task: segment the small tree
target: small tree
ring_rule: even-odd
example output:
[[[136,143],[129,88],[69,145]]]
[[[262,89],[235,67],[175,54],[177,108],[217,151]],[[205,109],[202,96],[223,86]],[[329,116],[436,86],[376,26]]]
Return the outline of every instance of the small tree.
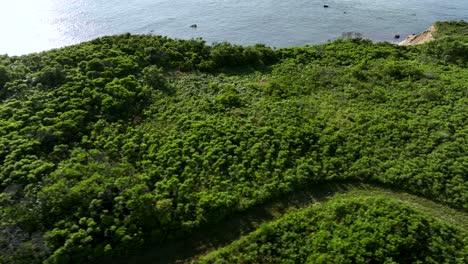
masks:
[[[166,80],[165,79],[163,69],[155,65],[151,65],[143,69],[142,74],[143,84],[155,89],[159,89],[163,90],[164,89]]]
[[[0,89],[2,89],[5,84],[9,81],[10,81],[11,75],[10,77],[10,73],[8,69],[8,68],[2,65],[0,65]]]

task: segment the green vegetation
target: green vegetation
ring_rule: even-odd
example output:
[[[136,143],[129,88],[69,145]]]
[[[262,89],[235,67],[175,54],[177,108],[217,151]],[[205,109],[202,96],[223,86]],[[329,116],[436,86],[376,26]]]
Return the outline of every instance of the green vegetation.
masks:
[[[425,197],[462,211],[468,209],[467,103],[468,63],[466,23],[437,24],[447,36],[419,47],[404,47],[358,39],[340,40],[325,45],[274,50],[262,45],[243,47],[223,43],[208,47],[202,40],[173,40],[161,37],[124,35],[102,38],[66,48],[18,57],[0,56],[0,263],[89,263],[110,260],[147,245],[157,245],[186,238],[194,231],[304,187],[326,182],[348,181],[377,183]],[[413,212],[414,224],[428,229],[427,239],[443,239],[454,243],[438,249],[435,259],[461,247],[458,236],[448,227],[425,220]],[[384,213],[391,208],[410,210],[393,204],[371,200],[367,208],[361,199],[350,203],[389,218],[403,216]],[[344,225],[344,230],[358,227]],[[324,214],[334,210],[324,208]]]
[[[436,30],[435,34],[437,39],[443,38],[446,37],[459,37],[463,38],[463,34],[464,35],[468,34],[468,25],[466,22],[462,21],[454,21],[450,22],[436,22],[435,25]]]
[[[365,197],[338,196],[325,204],[313,206],[286,216],[270,224],[264,224],[256,231],[236,242],[222,249],[213,252],[196,262],[200,263],[357,263],[465,263],[468,256],[467,233],[455,227],[439,222],[395,201],[382,197]]]
[[[434,58],[444,62],[457,64],[464,67],[468,66],[468,45],[466,41],[466,37],[468,34],[468,23],[462,21],[458,22],[439,22],[435,24],[436,31],[433,34],[438,41],[431,42],[424,46],[423,47],[423,54],[428,55],[430,60]]]
[[[143,249],[130,256],[120,259],[114,264],[127,263],[191,263],[201,260],[205,262],[208,258],[211,262],[217,253],[209,253],[210,257],[204,258],[206,254],[222,247],[226,248],[218,251],[227,251],[234,246],[226,247],[233,242],[244,236],[257,229],[269,222],[282,218],[286,214],[293,213],[311,206],[321,206],[329,200],[350,198],[371,199],[375,198],[389,200],[393,203],[404,204],[425,218],[437,219],[444,225],[448,224],[459,231],[466,233],[468,229],[468,213],[447,207],[424,198],[395,190],[359,183],[324,183],[299,189],[287,195],[275,199],[271,201],[254,207],[248,210],[230,216],[225,220],[198,230],[182,241],[172,241],[167,243],[162,247],[158,246]]]

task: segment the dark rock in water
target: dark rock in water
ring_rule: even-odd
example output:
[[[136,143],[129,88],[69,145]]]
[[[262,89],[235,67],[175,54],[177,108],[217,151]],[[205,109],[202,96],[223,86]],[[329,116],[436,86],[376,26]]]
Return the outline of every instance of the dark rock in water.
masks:
[[[322,6],[325,8],[329,8],[329,6],[327,5]]]
[[[197,28],[198,27],[197,24],[193,24],[189,27],[193,28]]]
[[[400,35],[398,34],[394,36],[395,39],[399,39],[400,37]]]

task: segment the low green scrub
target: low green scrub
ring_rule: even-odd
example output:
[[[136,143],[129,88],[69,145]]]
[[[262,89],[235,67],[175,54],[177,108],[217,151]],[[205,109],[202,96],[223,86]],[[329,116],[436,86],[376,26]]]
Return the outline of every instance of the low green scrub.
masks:
[[[431,218],[405,205],[385,197],[352,197],[339,195],[325,204],[317,205],[289,214],[278,220],[261,226],[258,230],[223,248],[217,250],[194,262],[197,263],[351,263],[464,263],[468,255],[468,240],[466,231]]]
[[[210,47],[200,40],[173,40],[161,37],[126,34],[98,39],[66,48],[18,57],[0,56],[0,262],[37,263],[91,263],[126,254],[133,249],[185,238],[197,228],[208,225],[300,188],[322,182],[344,181],[375,182],[417,194],[461,210],[468,209],[467,103],[468,71],[462,45],[468,43],[466,35],[458,34],[454,43],[449,37],[440,40],[456,46],[452,51],[441,49],[439,41],[419,47],[400,47],[386,43],[376,44],[366,40],[340,40],[325,45],[274,50],[262,45],[243,47],[222,43]]]

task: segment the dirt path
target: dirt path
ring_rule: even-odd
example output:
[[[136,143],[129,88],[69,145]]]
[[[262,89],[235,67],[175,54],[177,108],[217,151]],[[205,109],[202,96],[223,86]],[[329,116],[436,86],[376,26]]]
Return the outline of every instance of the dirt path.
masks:
[[[187,240],[171,242],[153,249],[147,248],[128,257],[122,258],[111,263],[187,263],[196,258],[218,248],[225,246],[245,235],[255,230],[263,223],[278,219],[286,213],[303,208],[312,204],[325,202],[336,194],[342,194],[348,196],[382,196],[402,202],[425,214],[468,230],[468,213],[459,211],[423,198],[413,195],[372,185],[357,183],[345,183],[341,184],[321,184],[304,190],[298,191],[284,197],[279,198],[271,202],[231,216],[223,222],[203,228],[193,233]]]

